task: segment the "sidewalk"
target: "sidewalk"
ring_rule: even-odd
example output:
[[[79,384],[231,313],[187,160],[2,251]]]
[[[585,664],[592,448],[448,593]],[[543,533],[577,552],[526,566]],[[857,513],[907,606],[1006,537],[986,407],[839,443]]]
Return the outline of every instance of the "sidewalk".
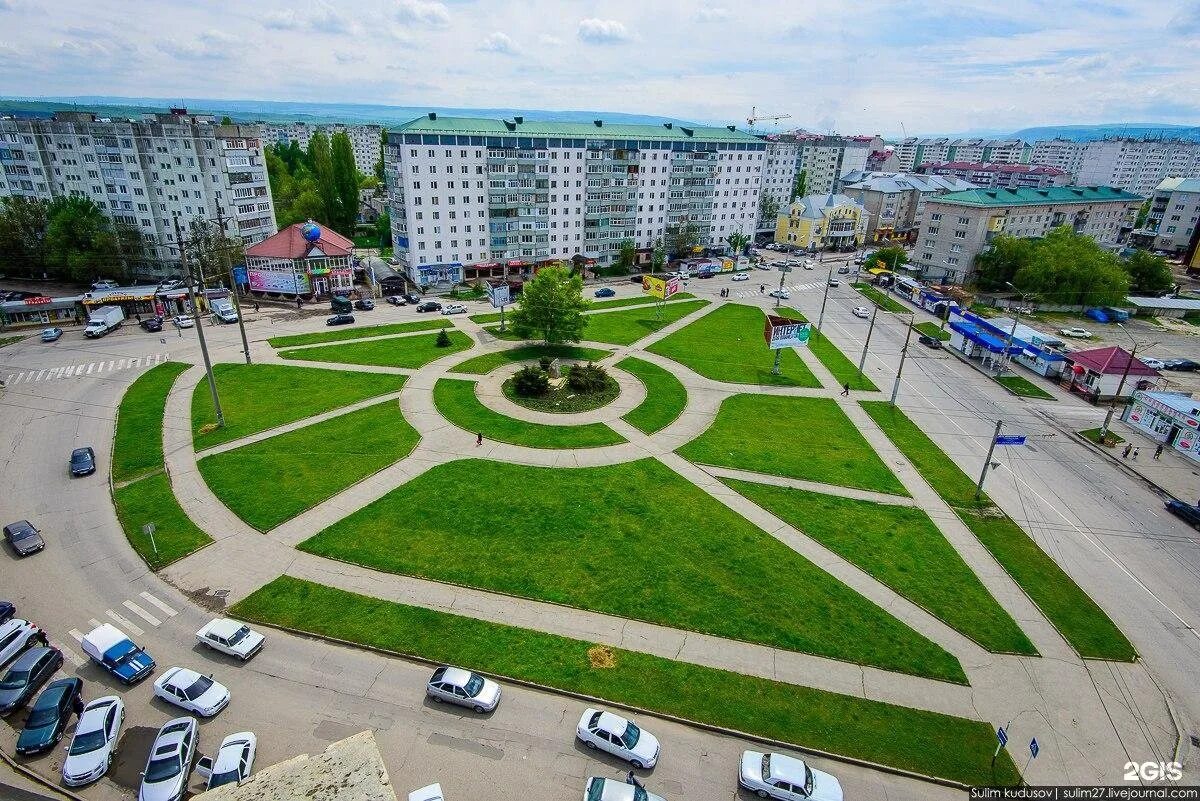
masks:
[[[1149,484],[1161,494],[1192,504],[1200,503],[1200,463],[1195,462],[1171,449],[1165,449],[1158,460],[1154,459],[1154,453],[1158,443],[1142,430],[1131,426],[1114,417],[1108,429],[1111,433],[1122,438],[1125,442],[1111,448],[1095,443],[1073,430],[1067,421],[1055,419],[1059,426],[1069,431],[1075,440],[1081,442],[1128,474]],[[1127,443],[1140,451],[1136,459],[1123,457],[1124,447]]]

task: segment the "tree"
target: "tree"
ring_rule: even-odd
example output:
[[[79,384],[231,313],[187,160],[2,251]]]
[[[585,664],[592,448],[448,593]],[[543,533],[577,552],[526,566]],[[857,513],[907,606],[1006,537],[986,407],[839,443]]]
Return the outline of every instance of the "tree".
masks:
[[[121,242],[115,231],[111,220],[102,208],[89,198],[72,196],[54,198],[49,205],[45,244],[47,264],[61,272],[64,277],[82,283],[91,283],[103,274],[116,278],[123,278],[127,270],[120,249]]]
[[[741,255],[750,242],[750,238],[747,235],[740,232],[736,232],[727,236],[726,240],[729,244],[735,256]]]
[[[1131,289],[1140,294],[1155,294],[1164,292],[1172,288],[1175,282],[1174,275],[1165,258],[1153,254],[1144,250],[1136,250],[1123,264],[1130,277]]]
[[[618,255],[614,266],[627,273],[632,269],[636,255],[636,243],[631,239],[627,238],[620,241],[618,248]]]
[[[1145,224],[1150,210],[1151,202],[1150,200],[1146,200],[1141,206],[1137,214],[1133,228],[1136,230],[1142,228]]]
[[[336,132],[331,139],[331,163],[333,180],[337,198],[335,218],[330,222],[334,229],[346,236],[353,237],[359,209],[359,179],[352,148],[348,135],[344,132]]]
[[[790,201],[794,202],[798,198],[806,197],[807,191],[807,170],[800,170],[795,177],[792,189]]]
[[[334,224],[338,217],[339,195],[335,179],[329,141],[323,132],[317,131],[310,138],[308,153],[308,165],[311,170],[315,183],[314,187],[321,203],[321,211],[314,219],[319,222],[337,228]]]
[[[1001,234],[993,240],[989,249],[980,253],[975,260],[975,282],[979,289],[986,291],[1004,291],[1008,289],[1007,284],[1013,281],[1017,273],[1032,261],[1035,249],[1035,240],[1015,237],[1007,234]]]
[[[585,365],[577,365],[571,368],[567,378],[567,384],[574,391],[584,394],[594,394],[604,391],[608,386],[610,379],[606,371],[601,367],[590,362]]]
[[[20,272],[39,277],[46,267],[45,241],[49,222],[49,202],[43,199],[13,196],[0,199],[0,253],[4,254],[5,262]]]
[[[542,397],[549,391],[549,381],[545,372],[533,366],[525,366],[516,372],[513,377],[513,391],[518,395],[524,397]]]
[[[666,227],[666,251],[675,258],[680,258],[691,255],[692,249],[699,241],[699,230],[695,223],[688,221],[680,225]]]
[[[902,246],[890,245],[878,249],[865,261],[864,266],[868,270],[881,265],[887,269],[893,270],[908,262],[908,255]]]
[[[379,156],[378,160],[374,163],[374,174],[381,185],[386,182],[385,173],[384,148],[384,138],[381,138]]]
[[[763,221],[769,221],[773,225],[778,215],[780,206],[778,200],[770,194],[766,192],[760,193],[759,212],[759,219]]]
[[[1102,248],[1092,238],[1074,233],[1067,225],[1053,230],[1035,243],[1033,259],[1017,272],[1012,283],[1018,291],[1039,296],[1053,303],[1088,306],[1102,306],[1120,304],[1128,294],[1130,281],[1129,274],[1113,253]]]
[[[390,212],[385,208],[375,222],[375,231],[378,238],[379,248],[392,247],[392,236],[390,222]]]
[[[227,115],[222,117],[221,121],[221,125],[230,125],[234,124],[230,116]]]
[[[652,251],[650,263],[652,272],[658,272],[663,270],[666,262],[666,252],[664,247],[663,240],[660,238],[655,240],[654,246]]]
[[[185,234],[190,245],[188,257],[194,275],[208,283],[221,283],[232,280],[229,274],[230,266],[242,263],[244,257],[243,242],[240,237],[231,236],[218,225],[216,221],[195,216],[188,224]]]
[[[547,344],[579,341],[586,323],[582,313],[590,304],[582,296],[582,276],[572,276],[567,268],[559,266],[548,266],[542,268],[524,287],[512,315],[512,324],[516,334],[528,338],[537,333]]]
[[[444,328],[439,330],[438,334],[435,341],[435,345],[440,348],[449,347],[453,344],[448,332]]]

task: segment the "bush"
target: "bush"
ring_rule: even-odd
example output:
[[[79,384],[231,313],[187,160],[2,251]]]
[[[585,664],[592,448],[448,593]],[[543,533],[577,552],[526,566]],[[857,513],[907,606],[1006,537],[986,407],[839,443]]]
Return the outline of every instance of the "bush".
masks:
[[[449,347],[453,344],[448,332],[444,328],[438,331],[435,345],[440,348]]]
[[[520,369],[513,377],[513,389],[516,394],[525,397],[539,397],[545,395],[549,390],[549,381],[547,375],[543,371],[531,366],[527,366]]]
[[[549,371],[553,362],[552,358],[547,356],[543,356],[538,359],[539,365],[542,371],[547,372]]]
[[[590,362],[586,365],[573,367],[570,371],[567,380],[568,387],[577,392],[588,394],[602,392],[607,388],[610,379],[606,371],[601,367]]]

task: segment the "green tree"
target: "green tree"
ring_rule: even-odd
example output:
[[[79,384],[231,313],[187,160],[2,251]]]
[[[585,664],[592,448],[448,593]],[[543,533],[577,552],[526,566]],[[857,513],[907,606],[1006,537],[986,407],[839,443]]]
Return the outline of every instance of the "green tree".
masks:
[[[4,261],[12,271],[39,277],[46,269],[46,256],[45,243],[49,221],[49,202],[43,199],[13,196],[0,199],[0,253],[4,253]]]
[[[1015,237],[1007,234],[1001,234],[993,240],[990,247],[978,255],[975,260],[976,273],[974,279],[979,289],[986,291],[1006,291],[1008,283],[1013,281],[1017,273],[1032,261],[1036,246],[1036,240]]]
[[[650,264],[652,272],[659,272],[664,269],[666,262],[666,252],[662,238],[658,237],[655,241],[651,256]]]
[[[315,182],[315,189],[321,203],[320,213],[314,219],[318,222],[336,228],[335,222],[338,218],[339,206],[339,195],[335,177],[329,140],[322,131],[317,131],[310,138],[307,161]]]
[[[337,198],[336,205],[336,216],[331,222],[335,229],[344,235],[350,237],[354,235],[359,208],[359,178],[349,137],[345,132],[337,132],[330,139],[332,175]]]
[[[807,170],[800,170],[795,176],[790,199],[793,203],[798,198],[806,197],[807,191]]]
[[[516,334],[530,339],[536,334],[548,344],[579,341],[586,323],[582,313],[590,305],[582,296],[582,276],[572,275],[566,267],[548,266],[543,268],[523,287],[520,297],[512,314],[512,324]]]
[[[780,205],[777,199],[768,193],[764,192],[760,193],[759,210],[759,219],[765,222],[769,221],[773,226],[779,213]]]
[[[375,230],[378,240],[380,248],[392,247],[392,236],[390,222],[390,212],[385,208],[375,222]]]
[[[231,265],[242,264],[244,257],[243,242],[240,237],[229,235],[227,231],[222,231],[216,221],[195,216],[188,224],[185,235],[190,244],[188,256],[194,275],[201,277],[209,285],[220,283],[228,284],[232,280],[229,274]]]
[[[618,256],[613,266],[627,273],[632,270],[636,254],[636,243],[631,239],[627,238],[620,241],[618,248]]]
[[[896,270],[900,265],[908,263],[908,255],[902,246],[890,245],[877,249],[864,263],[865,269],[871,269],[879,265],[890,270]]]
[[[730,246],[735,257],[741,255],[750,242],[750,238],[745,234],[740,232],[736,232],[727,236],[726,240]]]
[[[234,124],[230,116],[227,115],[222,117],[221,121],[221,125],[230,125]]]
[[[68,279],[84,283],[89,283],[102,276],[124,279],[127,268],[120,252],[120,242],[111,220],[102,208],[89,198],[68,196],[53,199],[48,210],[48,223],[45,243],[47,263]]]
[[[379,156],[378,160],[374,163],[374,174],[381,185],[386,182],[385,172],[384,149],[384,143],[386,139],[386,135],[381,138]]]
[[[667,252],[675,258],[682,258],[691,255],[693,247],[699,243],[699,230],[695,223],[688,221],[680,225],[667,226],[665,241]]]
[[[1113,253],[1102,248],[1090,237],[1076,234],[1066,225],[1053,230],[1035,244],[1033,259],[1017,272],[1012,283],[1022,293],[1034,294],[1053,303],[1089,306],[1113,305],[1123,302],[1129,291],[1130,280],[1129,274]]]
[[[1123,264],[1130,277],[1131,290],[1140,294],[1153,294],[1165,292],[1175,285],[1174,275],[1165,258],[1140,249],[1134,252]]]
[[[1134,226],[1134,230],[1142,228],[1145,224],[1150,210],[1151,200],[1146,200],[1141,206],[1136,216]]]

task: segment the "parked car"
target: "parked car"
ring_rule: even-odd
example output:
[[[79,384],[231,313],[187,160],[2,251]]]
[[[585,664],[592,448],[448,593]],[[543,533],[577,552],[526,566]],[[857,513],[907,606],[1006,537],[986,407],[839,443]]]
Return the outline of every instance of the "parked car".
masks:
[[[155,333],[161,331],[163,327],[163,318],[159,316],[153,316],[144,319],[139,323],[140,327],[147,332]]]
[[[18,556],[24,557],[42,550],[45,545],[44,541],[39,532],[29,521],[19,521],[5,526],[3,531],[6,540]]]
[[[852,314],[857,317],[864,319],[869,318],[870,314],[869,310],[864,306],[857,306],[852,309]]]
[[[660,743],[655,737],[624,717],[588,707],[583,713],[577,727],[577,736],[590,750],[598,749],[614,755],[630,763],[634,769],[652,768],[656,763],[660,753]]]
[[[83,681],[75,676],[51,682],[41,693],[32,706],[16,744],[16,753],[25,756],[41,753],[52,747],[60,741],[73,712],[82,712],[84,707],[82,697]]]
[[[406,293],[402,295],[410,304],[419,304],[422,300],[422,296],[415,293]]]
[[[775,289],[768,292],[769,296],[781,299],[790,299],[790,294],[789,290],[785,289]]]
[[[26,650],[12,663],[0,681],[0,715],[5,715],[25,705],[38,689],[50,679],[63,663],[63,655],[57,648],[40,646]]]
[[[448,702],[470,708],[479,713],[489,712],[495,709],[501,697],[501,688],[496,682],[464,669],[453,667],[438,667],[427,684],[427,694],[434,703]]]
[[[72,787],[78,787],[96,780],[103,776],[111,764],[125,716],[124,704],[118,696],[106,696],[94,700],[85,706],[77,721],[72,740],[66,751],[66,755],[62,767],[62,776],[65,784]]]
[[[834,277],[828,278],[828,287],[836,287],[840,286],[840,282],[838,278]]]
[[[13,618],[15,614],[16,608],[14,604],[8,601],[0,600],[0,626]]]
[[[1191,505],[1181,501],[1173,499],[1165,503],[1166,509],[1195,527],[1200,527],[1200,507]]]
[[[149,675],[156,667],[155,660],[121,631],[111,624],[103,623],[85,635],[81,643],[82,650],[92,661],[127,685],[132,685]]]
[[[204,717],[213,717],[229,704],[230,695],[227,689],[209,676],[205,676],[193,670],[180,667],[169,668],[154,684],[154,695],[169,703]]]
[[[468,310],[466,306],[461,304],[449,304],[442,308],[441,313],[444,315],[462,314],[467,312]]]
[[[1140,357],[1137,359],[1150,368],[1160,370],[1165,368],[1165,361],[1152,357]]]
[[[70,459],[69,464],[70,473],[72,477],[82,476],[91,474],[96,471],[95,453],[93,449],[89,446],[73,449]]]
[[[40,643],[44,646],[48,645],[48,639],[46,634],[40,627],[24,619],[12,617],[0,625],[0,665],[4,665],[16,657],[23,651]]]
[[[62,329],[57,327],[43,329],[40,335],[41,342],[53,342],[58,340],[64,333]]]
[[[1166,360],[1163,365],[1163,369],[1175,371],[1188,372],[1193,372],[1200,368],[1200,364],[1190,359],[1182,358]]]
[[[732,281],[736,282],[749,281],[749,275],[744,272],[738,272],[733,275],[731,279]]]
[[[206,781],[205,790],[210,790],[223,785],[241,782],[250,776],[256,752],[256,736],[251,732],[246,731],[229,735],[225,737],[214,757],[201,756],[197,761],[196,770]]]
[[[355,309],[363,311],[369,311],[375,308],[374,302],[370,299],[366,298],[362,298],[355,301],[353,305]]]
[[[138,791],[138,801],[179,801],[185,793],[199,737],[198,721],[191,717],[182,717],[168,721],[159,731],[152,744]]]
[[[385,297],[385,301],[392,305],[397,306],[397,307],[407,305],[407,299],[400,295],[391,295]]]
[[[352,314],[337,314],[327,318],[326,323],[327,326],[333,326],[349,324],[353,324],[356,320]]]
[[[416,306],[416,311],[421,313],[428,312],[441,311],[442,307],[441,304],[435,301],[425,301]]]
[[[228,618],[216,618],[196,632],[198,642],[223,653],[236,657],[244,661],[248,659],[260,650],[265,642],[265,636],[251,630],[247,625]]]
[[[768,263],[759,263],[753,266],[759,270],[767,271],[771,270],[771,265]]]
[[[408,801],[444,801],[444,795],[439,783],[435,783],[411,792],[408,795]]]
[[[922,334],[918,338],[918,342],[923,345],[932,349],[939,349],[943,346],[941,340],[936,337]]]
[[[616,295],[615,290],[610,287],[602,287],[595,290],[594,296],[598,298],[612,297]]]
[[[748,750],[743,752],[739,774],[739,784],[762,798],[773,798],[785,801],[842,801],[843,796],[839,781],[831,775],[811,768],[802,760],[781,754],[763,753]]]
[[[109,279],[99,279],[90,286],[93,291],[99,291],[115,289],[119,287],[119,285],[116,281]]]
[[[584,801],[665,801],[662,797],[629,783],[608,778],[596,777],[589,777],[585,785]]]
[[[173,317],[172,321],[175,326],[180,329],[192,328],[195,324],[193,317],[190,315],[177,315]]]
[[[1090,331],[1077,327],[1060,328],[1059,333],[1064,336],[1075,338],[1089,338],[1093,335]]]

